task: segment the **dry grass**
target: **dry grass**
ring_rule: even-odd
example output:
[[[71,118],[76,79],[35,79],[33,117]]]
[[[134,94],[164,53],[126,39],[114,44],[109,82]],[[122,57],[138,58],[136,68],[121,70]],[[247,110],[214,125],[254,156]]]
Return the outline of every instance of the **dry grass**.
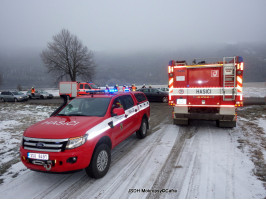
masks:
[[[259,180],[263,181],[263,184],[266,190],[266,163],[264,158],[266,157],[264,154],[265,154],[266,150],[266,134],[264,129],[260,125],[258,122],[259,119],[261,119],[265,118],[266,114],[266,106],[251,106],[253,107],[248,107],[244,108],[239,111],[238,112],[238,116],[247,120],[241,120],[239,121],[240,127],[242,131],[242,137],[238,139],[239,144],[238,148],[249,153],[251,159],[255,166],[253,173],[257,176]]]

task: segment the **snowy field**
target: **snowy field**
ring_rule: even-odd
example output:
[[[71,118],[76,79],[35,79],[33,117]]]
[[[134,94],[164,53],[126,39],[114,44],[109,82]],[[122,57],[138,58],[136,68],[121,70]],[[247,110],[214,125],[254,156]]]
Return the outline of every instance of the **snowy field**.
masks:
[[[112,152],[112,161],[110,169],[106,176],[98,180],[87,177],[84,171],[71,174],[49,174],[36,172],[28,170],[19,160],[19,147],[24,130],[32,124],[48,117],[56,107],[52,106],[31,105],[16,103],[1,103],[0,108],[0,163],[1,167],[0,180],[0,198],[135,198],[257,198],[266,198],[266,162],[266,106],[252,106],[241,108],[239,112],[237,127],[232,129],[225,129],[216,127],[215,122],[203,121],[193,121],[191,125],[187,127],[175,126],[171,124],[171,110],[166,104],[151,104],[151,129],[149,135],[144,140],[139,140],[133,135],[115,148]]]

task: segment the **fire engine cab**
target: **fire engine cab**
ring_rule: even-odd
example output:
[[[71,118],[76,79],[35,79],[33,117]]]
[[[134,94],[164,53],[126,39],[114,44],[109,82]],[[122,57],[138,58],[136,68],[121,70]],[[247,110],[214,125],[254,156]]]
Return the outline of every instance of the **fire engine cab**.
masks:
[[[60,82],[59,85],[59,93],[60,97],[64,97],[73,98],[81,95],[85,95],[89,93],[88,92],[92,91],[96,91],[100,90],[94,83],[88,82]]]
[[[150,110],[150,105],[144,93],[140,92],[119,92],[115,93],[98,93],[86,95],[75,98],[55,112],[53,113],[51,117],[28,128],[24,133],[21,148],[20,146],[21,159],[23,163],[27,168],[38,171],[53,172],[63,172],[79,170],[85,168],[87,174],[95,178],[101,178],[106,174],[109,168],[111,160],[111,150],[116,146],[135,132],[138,138],[142,138],[146,137],[149,126]]]
[[[243,106],[243,71],[244,65],[243,58],[239,56],[234,57],[224,57],[222,61],[203,61],[197,62],[193,60],[192,64],[188,65],[185,61],[177,61],[171,60],[168,66],[169,88],[169,105],[173,106],[173,124],[188,125],[190,119],[216,120],[218,127],[235,127],[237,118],[236,109],[238,107]]]

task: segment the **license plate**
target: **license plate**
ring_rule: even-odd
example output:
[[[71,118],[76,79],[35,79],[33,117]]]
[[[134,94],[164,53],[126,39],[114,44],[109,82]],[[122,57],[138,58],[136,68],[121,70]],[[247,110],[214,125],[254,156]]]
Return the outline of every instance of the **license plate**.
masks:
[[[27,156],[28,154],[28,158],[42,160],[49,160],[49,154],[45,154],[33,153],[28,153]]]
[[[187,99],[177,99],[177,104],[184,104],[182,105],[187,104]]]

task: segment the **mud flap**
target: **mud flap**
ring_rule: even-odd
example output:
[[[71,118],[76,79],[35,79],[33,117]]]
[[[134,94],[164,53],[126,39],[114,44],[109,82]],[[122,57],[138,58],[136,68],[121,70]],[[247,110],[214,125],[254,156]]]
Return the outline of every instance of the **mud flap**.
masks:
[[[217,120],[216,122],[218,127],[225,128],[231,128],[236,127],[236,121],[234,120],[226,121],[228,120]]]
[[[173,120],[173,124],[178,125],[188,125],[189,123],[189,119],[187,118],[174,118]]]

